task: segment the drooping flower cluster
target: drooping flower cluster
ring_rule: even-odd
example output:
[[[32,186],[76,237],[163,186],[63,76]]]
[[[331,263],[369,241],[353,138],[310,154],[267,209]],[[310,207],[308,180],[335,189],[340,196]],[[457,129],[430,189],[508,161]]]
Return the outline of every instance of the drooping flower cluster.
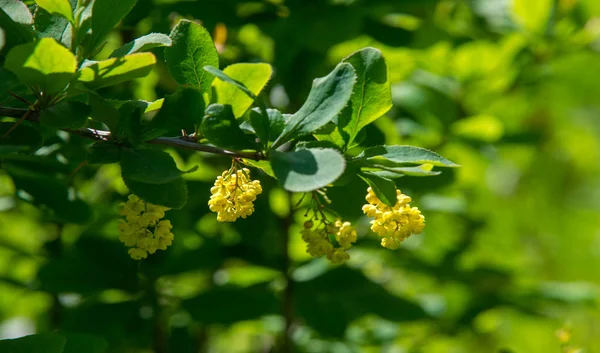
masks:
[[[333,264],[340,264],[346,262],[350,257],[346,250],[350,249],[352,245],[357,239],[357,235],[356,231],[350,222],[343,222],[338,219],[332,224],[328,224],[322,223],[322,227],[318,226],[313,229],[314,223],[312,220],[306,221],[301,232],[302,238],[307,244],[307,251],[311,256],[316,257],[326,256]]]
[[[371,222],[371,230],[382,237],[381,244],[382,246],[393,250],[397,249],[402,241],[412,235],[421,233],[425,225],[425,219],[418,208],[410,206],[411,199],[409,196],[402,194],[400,190],[396,190],[397,198],[396,204],[392,207],[385,204],[376,196],[370,186],[366,198],[368,204],[364,205],[362,209],[367,216],[375,218]]]
[[[161,220],[165,215],[165,211],[170,210],[167,207],[151,204],[144,201],[132,194],[128,198],[128,202],[120,204],[120,214],[126,218],[121,219],[118,228],[120,232],[120,241],[130,248],[128,253],[134,259],[138,260],[143,259],[159,250],[166,250],[172,243],[174,236],[171,232],[172,226],[169,220]]]
[[[221,222],[233,222],[240,217],[245,218],[251,215],[254,211],[254,207],[253,203],[256,199],[257,195],[263,191],[259,180],[251,180],[250,175],[250,171],[246,168],[238,169],[234,166],[229,170],[223,172],[221,176],[217,177],[214,185],[210,190],[212,195],[208,203],[210,210],[217,213],[217,220]]]

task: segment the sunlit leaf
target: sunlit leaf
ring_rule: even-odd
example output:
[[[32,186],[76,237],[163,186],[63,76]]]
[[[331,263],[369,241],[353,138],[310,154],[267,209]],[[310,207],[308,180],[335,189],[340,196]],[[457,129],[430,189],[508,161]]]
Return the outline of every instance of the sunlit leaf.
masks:
[[[63,89],[75,77],[76,63],[76,58],[69,50],[51,38],[43,38],[36,42],[24,44],[15,47],[8,53],[4,67],[16,74],[22,83],[34,86],[38,86],[43,91],[49,93],[54,93]]]
[[[165,58],[169,71],[175,80],[181,84],[187,84],[198,88],[204,92],[208,91],[215,77],[203,69],[206,65],[218,67],[219,63],[218,54],[210,35],[206,29],[200,25],[187,20],[181,20],[173,30],[170,35],[172,42],[172,46],[165,48]]]

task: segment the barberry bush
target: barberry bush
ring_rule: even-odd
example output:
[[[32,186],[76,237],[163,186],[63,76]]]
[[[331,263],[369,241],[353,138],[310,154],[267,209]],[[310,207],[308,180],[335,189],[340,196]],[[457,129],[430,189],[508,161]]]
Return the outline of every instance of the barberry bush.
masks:
[[[491,203],[478,197],[486,182],[507,195],[518,178],[509,171],[487,176],[480,156],[500,156],[495,144],[539,143],[534,133],[515,134],[526,106],[547,70],[528,75],[538,64],[592,44],[590,30],[575,34],[576,25],[566,22],[553,40],[540,39],[544,21],[523,15],[529,12],[546,13],[544,9],[515,4],[516,23],[529,35],[507,35],[497,44],[478,38],[478,6],[452,1],[271,1],[0,0],[0,181],[9,201],[11,227],[19,227],[24,243],[35,237],[44,247],[20,255],[30,260],[23,270],[31,282],[0,278],[26,293],[25,299],[46,305],[26,312],[39,316],[37,334],[0,342],[0,352],[239,352],[350,351],[375,345],[403,346],[418,352],[433,337],[455,337],[464,330],[485,336],[499,307],[545,315],[548,308],[530,306],[531,301],[555,299],[545,288],[510,287],[516,280],[500,265],[508,253],[499,239],[495,256],[467,257],[478,244],[473,234],[491,223],[519,229],[519,223],[505,218],[517,202],[500,197]],[[434,22],[457,40],[450,45],[432,28],[423,27],[420,38],[413,33],[427,13],[435,13]],[[451,183],[457,174],[459,188],[444,197],[426,193]],[[574,12],[575,6],[566,0],[554,10],[557,14]],[[549,347],[575,347],[570,335]],[[426,232],[436,244],[417,252]],[[430,281],[439,284],[441,294],[416,295],[430,290]],[[536,98],[561,96],[549,88]],[[462,311],[452,312],[456,301],[464,302]],[[403,48],[414,39],[415,53]],[[527,166],[529,158],[523,157],[514,163]],[[426,36],[438,36],[439,43],[429,43]],[[421,337],[405,345],[402,337]],[[228,35],[238,39],[238,45],[229,45]],[[499,215],[491,221],[483,219],[486,213]],[[429,230],[430,213],[438,223]],[[468,164],[467,172],[453,161]],[[505,113],[512,122],[498,120]]]

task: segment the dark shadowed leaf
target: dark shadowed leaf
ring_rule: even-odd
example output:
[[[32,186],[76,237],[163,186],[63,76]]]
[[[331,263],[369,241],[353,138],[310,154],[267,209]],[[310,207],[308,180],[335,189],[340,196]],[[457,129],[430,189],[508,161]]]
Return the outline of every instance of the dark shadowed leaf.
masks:
[[[292,139],[313,133],[318,129],[328,123],[339,114],[349,101],[356,79],[355,69],[349,63],[340,63],[329,75],[314,80],[311,91],[306,101],[299,111],[290,117],[282,133],[274,142],[273,147],[275,148]]]
[[[13,353],[63,353],[66,342],[66,338],[64,336],[57,334],[43,333],[45,334],[37,334],[14,339],[4,340],[0,340],[0,352]]]

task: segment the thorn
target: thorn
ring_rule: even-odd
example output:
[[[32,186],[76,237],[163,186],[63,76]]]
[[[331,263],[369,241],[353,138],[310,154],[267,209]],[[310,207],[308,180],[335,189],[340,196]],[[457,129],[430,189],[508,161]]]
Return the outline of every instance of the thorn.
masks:
[[[29,116],[32,111],[30,110],[28,110],[18,121],[14,123],[11,127],[1,138],[2,139],[6,138],[11,132],[15,129]]]

